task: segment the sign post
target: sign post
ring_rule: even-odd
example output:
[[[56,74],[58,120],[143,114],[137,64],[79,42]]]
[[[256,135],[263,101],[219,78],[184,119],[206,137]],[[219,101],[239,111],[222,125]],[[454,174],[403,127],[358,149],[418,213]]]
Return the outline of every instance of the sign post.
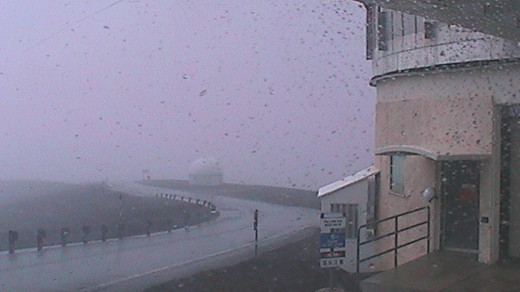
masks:
[[[258,250],[258,209],[255,209],[254,214],[254,221],[253,226],[255,233],[255,257],[257,256]]]
[[[9,252],[10,254],[14,254],[15,250],[15,242],[18,238],[18,233],[17,231],[9,230],[8,236],[9,242]]]
[[[320,263],[321,268],[329,268],[329,285],[332,290],[332,268],[340,266],[345,263],[346,252],[345,239],[346,217],[344,213],[322,213],[321,216],[320,252],[321,256]]]

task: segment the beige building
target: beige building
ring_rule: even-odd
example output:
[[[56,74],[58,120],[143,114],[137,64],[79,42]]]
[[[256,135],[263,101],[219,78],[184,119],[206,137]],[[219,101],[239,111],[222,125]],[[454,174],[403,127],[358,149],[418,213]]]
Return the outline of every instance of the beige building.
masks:
[[[377,89],[375,140],[375,167],[380,170],[378,192],[376,198],[376,219],[380,220],[418,209],[419,211],[380,223],[374,228],[376,241],[367,244],[376,254],[390,251],[380,256],[377,265],[378,269],[385,270],[417,258],[430,251],[454,251],[474,256],[479,262],[491,264],[502,258],[520,258],[520,50],[519,15],[510,11],[518,11],[520,5],[515,1],[454,1],[443,5],[442,9],[426,0],[367,1],[363,1],[367,9],[367,58],[372,60],[374,75],[370,83]],[[394,254],[393,247],[404,245]]]
[[[429,206],[431,210],[430,246],[434,250],[455,251],[472,254],[481,262],[494,263],[501,257],[520,257],[520,184],[520,119],[520,48],[516,42],[452,24],[448,24],[378,6],[368,5],[367,57],[372,58],[374,76],[370,83],[377,88],[375,166],[381,170],[380,190],[377,203],[379,207],[377,217],[383,219],[418,208]],[[398,265],[426,253],[426,244],[417,243],[400,249],[397,254]],[[399,245],[413,240],[426,232],[425,225],[400,234]],[[422,220],[424,211],[402,217],[399,228],[404,228]],[[373,243],[380,252],[394,245],[391,239]],[[435,198],[429,202],[421,195],[426,188],[433,188],[436,192]],[[383,224],[378,231],[382,234],[395,228],[393,224]],[[393,259],[387,259],[383,269],[392,265]]]

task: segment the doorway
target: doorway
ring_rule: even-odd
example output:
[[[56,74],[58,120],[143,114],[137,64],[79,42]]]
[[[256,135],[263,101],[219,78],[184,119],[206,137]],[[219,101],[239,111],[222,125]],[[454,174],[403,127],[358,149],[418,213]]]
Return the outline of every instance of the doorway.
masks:
[[[478,253],[479,235],[479,204],[480,196],[479,191],[480,171],[478,161],[465,160],[443,162],[441,175],[442,187],[443,222],[442,229],[442,246],[444,250],[474,253]]]
[[[501,161],[502,165],[501,172],[501,179],[500,228],[500,254],[502,258],[511,258],[520,259],[520,159],[520,106],[516,105],[502,108],[501,150]]]

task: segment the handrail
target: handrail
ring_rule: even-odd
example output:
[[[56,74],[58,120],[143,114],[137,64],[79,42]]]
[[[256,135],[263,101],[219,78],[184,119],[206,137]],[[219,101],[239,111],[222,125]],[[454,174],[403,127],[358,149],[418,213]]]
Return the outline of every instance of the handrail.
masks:
[[[394,267],[397,267],[398,263],[398,259],[397,255],[399,249],[405,247],[423,240],[426,240],[427,246],[427,253],[430,253],[430,242],[431,216],[430,207],[426,206],[409,211],[383,219],[377,221],[372,223],[362,225],[357,228],[356,270],[357,275],[360,273],[360,265],[361,263],[394,251]],[[371,243],[394,235],[394,247],[379,253],[362,258],[360,250],[361,246]],[[370,226],[374,226],[383,222],[391,221],[389,220],[394,220],[394,229],[393,231],[377,237],[363,241],[361,241],[361,230]],[[399,233],[425,225],[427,225],[427,235],[413,239],[403,244],[399,244]],[[427,209],[427,217],[425,221],[421,221],[412,225],[399,229],[399,218],[408,215],[419,212]]]

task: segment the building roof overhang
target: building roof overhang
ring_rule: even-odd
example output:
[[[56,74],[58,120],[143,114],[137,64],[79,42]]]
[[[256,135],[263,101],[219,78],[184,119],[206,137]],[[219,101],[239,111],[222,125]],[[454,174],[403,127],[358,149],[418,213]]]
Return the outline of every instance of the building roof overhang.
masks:
[[[435,161],[442,161],[465,160],[484,160],[489,158],[491,156],[488,154],[472,153],[461,153],[439,152],[413,145],[389,145],[383,147],[377,148],[375,152],[376,155],[419,155],[431,159]]]
[[[372,166],[358,172],[354,174],[332,183],[322,187],[318,191],[317,197],[319,198],[324,196],[329,195],[337,191],[345,188],[379,173],[381,171],[377,168]]]
[[[422,16],[432,20],[436,20],[444,23],[453,24],[510,40],[520,42],[520,16],[517,11],[520,11],[520,0],[443,0],[445,1],[434,0],[355,0],[366,5],[374,4],[386,8],[414,15]]]

